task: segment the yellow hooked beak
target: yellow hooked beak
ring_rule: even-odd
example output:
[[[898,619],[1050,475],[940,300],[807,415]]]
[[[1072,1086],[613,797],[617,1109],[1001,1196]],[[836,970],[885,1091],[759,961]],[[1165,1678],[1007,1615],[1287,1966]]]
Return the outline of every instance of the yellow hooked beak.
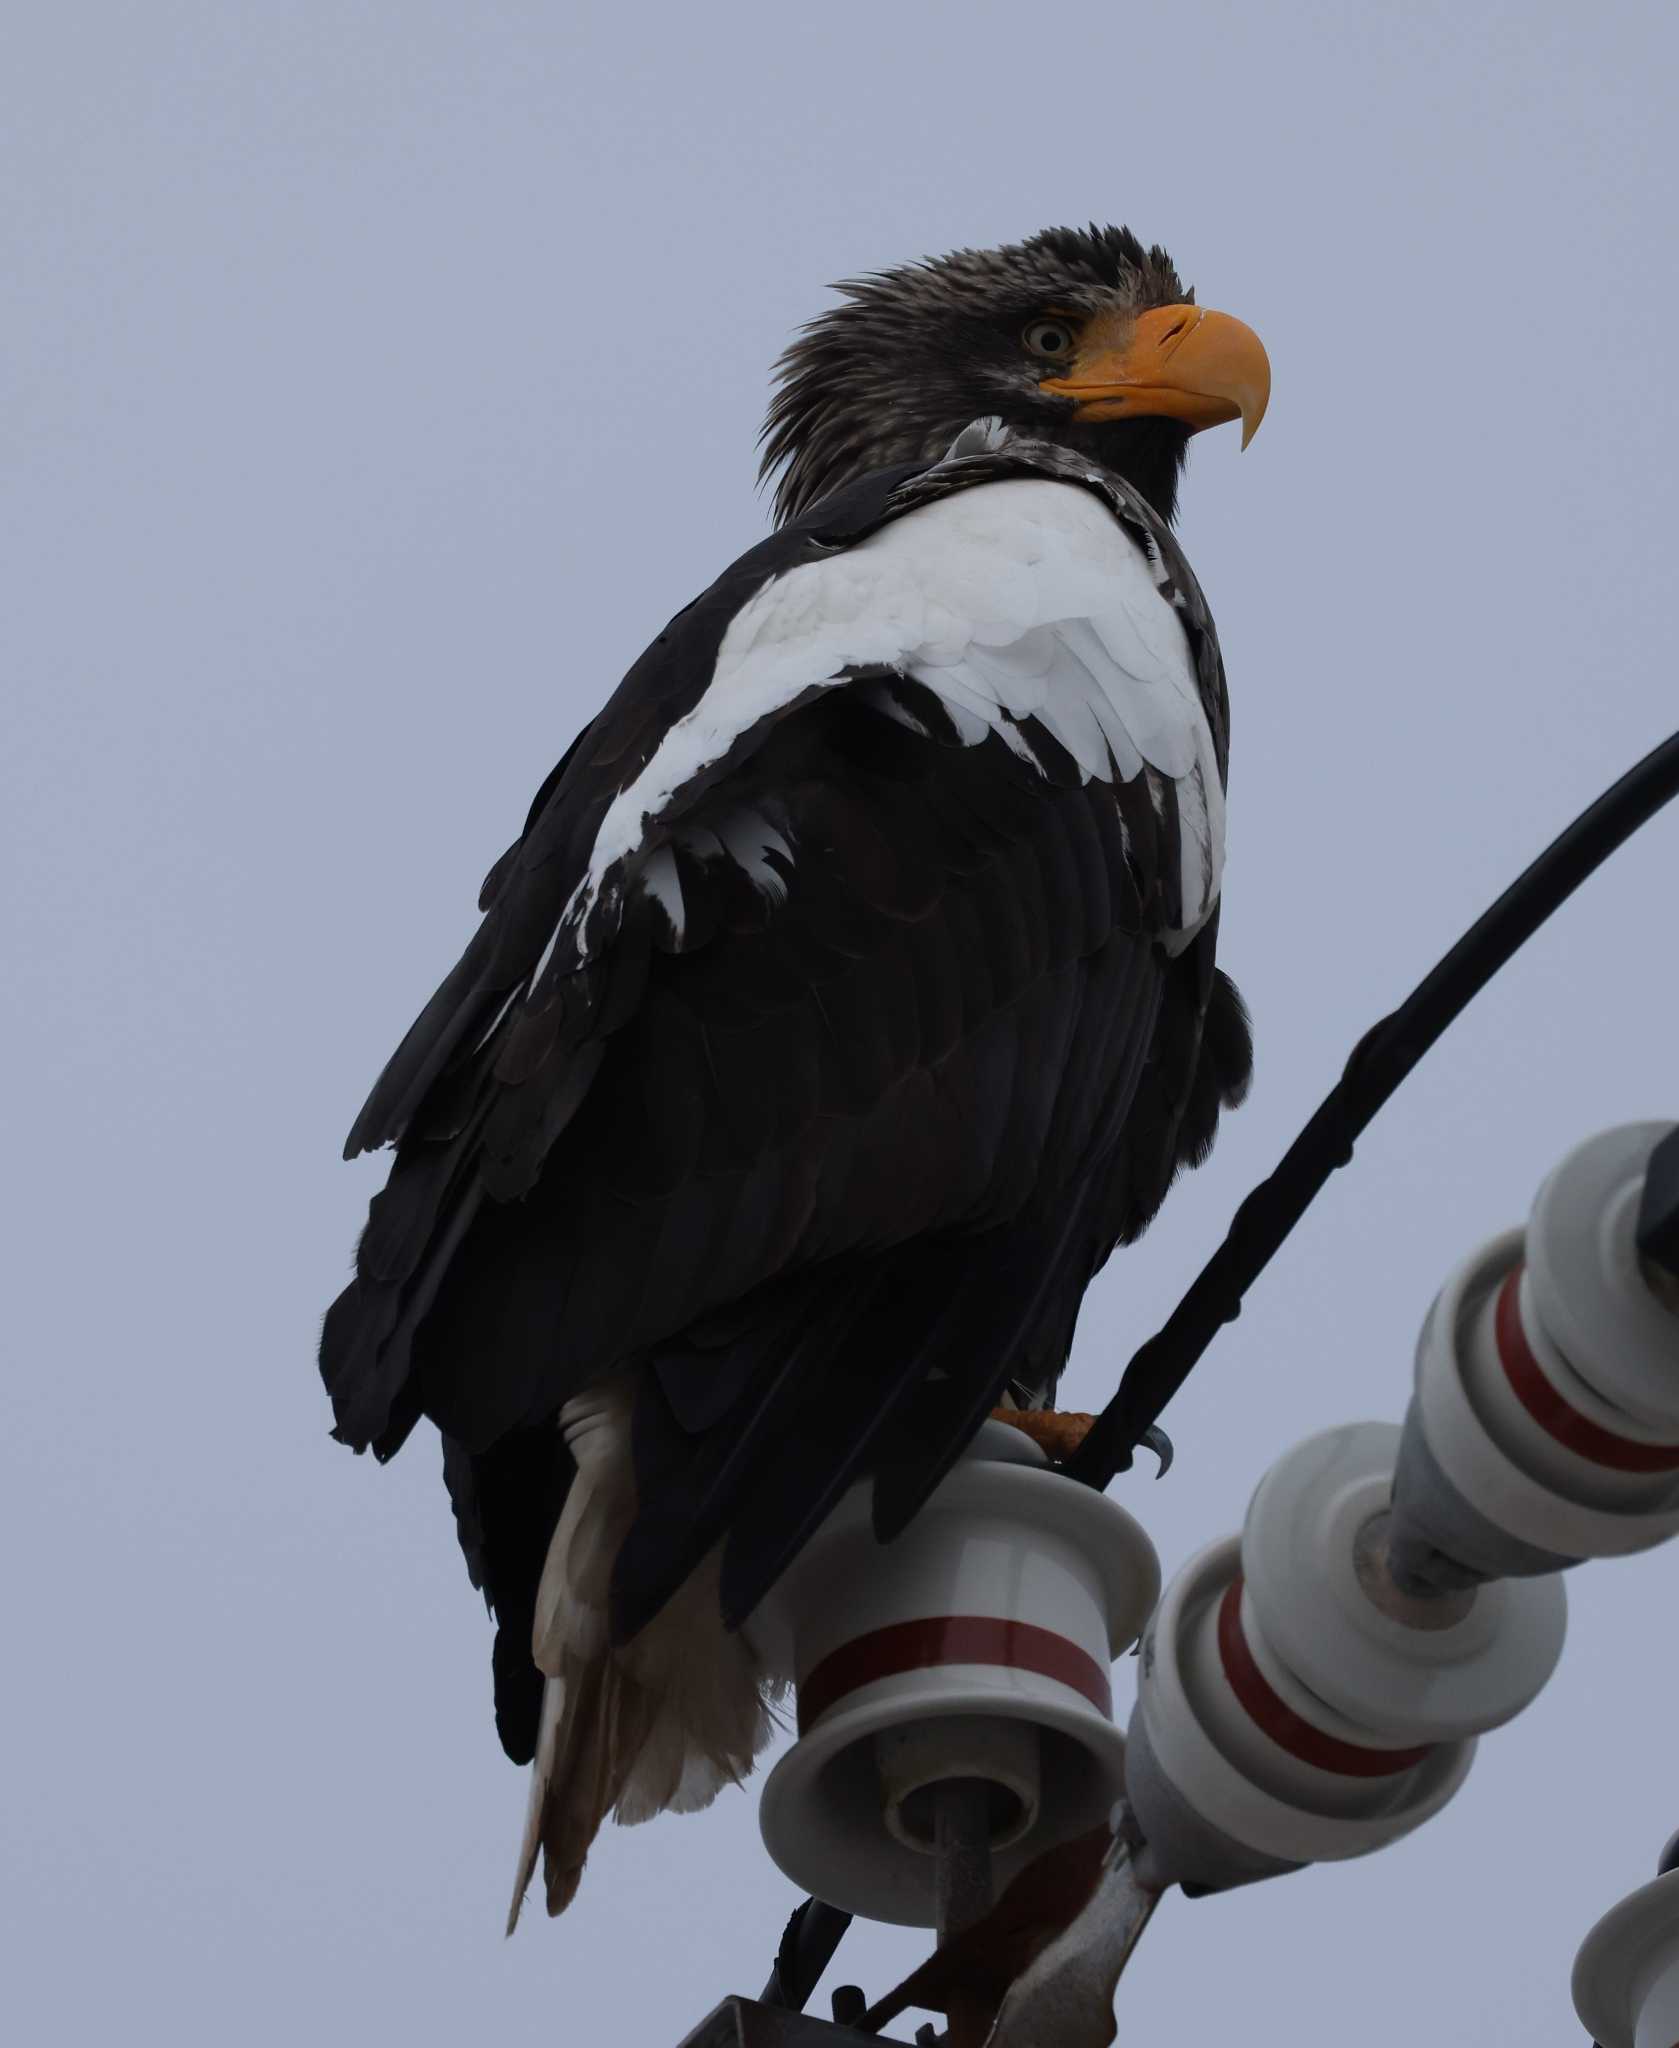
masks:
[[[1076,400],[1075,418],[1095,422],[1135,417],[1165,417],[1183,422],[1194,431],[1240,418],[1245,449],[1265,414],[1270,391],[1270,368],[1265,349],[1254,331],[1232,316],[1184,303],[1151,310],[1134,319],[1122,313],[1101,313],[1084,327],[1069,374],[1040,381],[1042,391]]]

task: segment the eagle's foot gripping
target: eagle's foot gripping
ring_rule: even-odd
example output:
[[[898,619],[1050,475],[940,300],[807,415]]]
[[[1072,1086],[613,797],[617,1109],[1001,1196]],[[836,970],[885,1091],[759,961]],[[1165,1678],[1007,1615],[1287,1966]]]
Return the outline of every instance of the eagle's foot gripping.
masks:
[[[1027,1436],[1054,1461],[1060,1462],[1070,1457],[1083,1441],[1095,1419],[1091,1414],[1054,1410],[1024,1410],[1007,1407],[993,1409],[991,1419],[1008,1424]]]

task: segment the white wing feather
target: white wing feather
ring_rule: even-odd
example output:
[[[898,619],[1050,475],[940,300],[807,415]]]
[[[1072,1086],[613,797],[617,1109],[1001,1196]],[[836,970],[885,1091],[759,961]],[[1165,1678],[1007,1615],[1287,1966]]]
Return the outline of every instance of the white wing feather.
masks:
[[[750,728],[814,686],[842,684],[847,670],[876,665],[905,673],[939,694],[969,744],[994,732],[1023,758],[1039,766],[1017,723],[1034,716],[1065,746],[1086,779],[1130,781],[1147,766],[1177,785],[1182,828],[1183,938],[1201,926],[1218,898],[1224,855],[1224,808],[1213,737],[1200,699],[1191,651],[1179,614],[1157,587],[1155,565],[1093,492],[1048,478],[1018,478],[973,487],[916,509],[846,551],[795,568],[767,582],[737,613],[722,640],[711,683],[695,709],[671,727],[641,771],[616,797],[602,820],[585,878],[569,902],[561,926],[581,921],[614,864],[631,859],[642,845],[646,824]]]

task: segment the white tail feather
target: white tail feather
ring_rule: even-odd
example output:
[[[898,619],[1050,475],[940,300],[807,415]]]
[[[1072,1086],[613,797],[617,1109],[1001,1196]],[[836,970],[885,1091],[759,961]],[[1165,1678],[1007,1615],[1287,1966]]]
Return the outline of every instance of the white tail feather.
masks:
[[[541,1850],[543,1818],[553,1777],[558,1727],[563,1713],[565,1695],[563,1681],[548,1677],[544,1684],[538,1741],[530,1777],[526,1821],[519,1854],[517,1873],[505,1929],[509,1936],[513,1932]]]
[[[695,1811],[745,1776],[774,1729],[770,1690],[743,1639],[725,1632],[720,1619],[717,1553],[713,1552],[634,1641],[615,1650],[609,1644],[608,1607],[612,1565],[636,1511],[629,1434],[634,1384],[621,1376],[566,1404],[560,1420],[578,1467],[549,1549],[536,1601],[532,1656],[546,1678],[527,1817],[507,1929],[511,1935],[540,1853],[549,1914],[561,1913],[575,1894],[589,1848],[609,1811],[621,1824],[637,1824],[662,1811]]]

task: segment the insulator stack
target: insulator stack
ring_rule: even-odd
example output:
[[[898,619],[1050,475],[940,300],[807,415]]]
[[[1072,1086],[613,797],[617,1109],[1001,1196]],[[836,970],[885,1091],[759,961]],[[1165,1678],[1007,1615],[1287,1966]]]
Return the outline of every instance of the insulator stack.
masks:
[[[1129,1734],[1128,1799],[1148,1846],[1137,1868],[1146,1882],[1210,1891],[1321,1860],[1364,1854],[1408,1832],[1450,1799],[1469,1767],[1476,1737],[1522,1711],[1555,1667],[1565,1632],[1564,1567],[1646,1548],[1679,1531],[1679,1295],[1639,1242],[1647,1165],[1673,1127],[1648,1122],[1604,1133],[1573,1151],[1540,1188],[1527,1229],[1496,1239],[1461,1266],[1428,1313],[1418,1348],[1415,1392],[1404,1428],[1360,1423],[1310,1439],[1282,1458],[1256,1490],[1241,1537],[1205,1549],[1176,1576],[1144,1638],[1141,1687]]]

